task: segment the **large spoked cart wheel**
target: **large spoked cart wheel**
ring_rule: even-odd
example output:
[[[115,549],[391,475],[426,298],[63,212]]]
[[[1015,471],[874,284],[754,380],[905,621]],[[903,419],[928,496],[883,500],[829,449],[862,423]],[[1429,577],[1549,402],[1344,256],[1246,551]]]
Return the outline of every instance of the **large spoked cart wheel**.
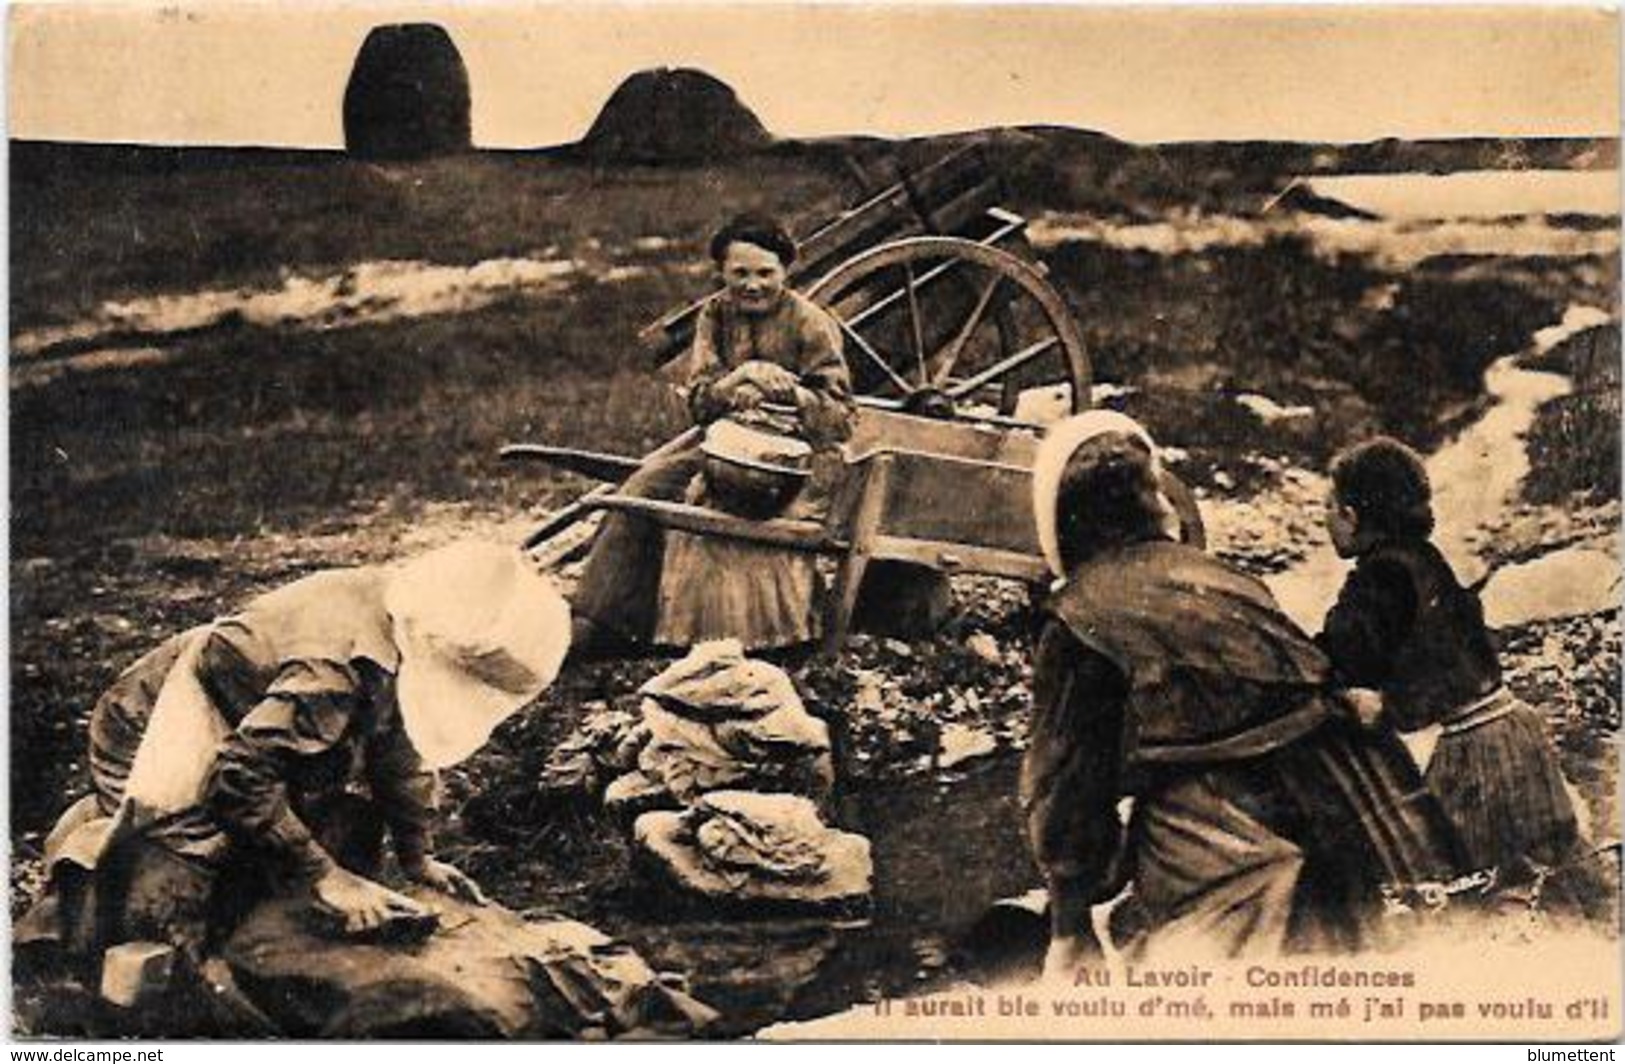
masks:
[[[805,293],[828,309],[841,324],[855,387],[870,403],[940,416],[1019,416],[1024,396],[1041,394],[1071,413],[1089,406],[1091,364],[1079,330],[1063,299],[1034,264],[1002,248],[957,237],[925,236],[892,241],[855,255],[809,286]]]

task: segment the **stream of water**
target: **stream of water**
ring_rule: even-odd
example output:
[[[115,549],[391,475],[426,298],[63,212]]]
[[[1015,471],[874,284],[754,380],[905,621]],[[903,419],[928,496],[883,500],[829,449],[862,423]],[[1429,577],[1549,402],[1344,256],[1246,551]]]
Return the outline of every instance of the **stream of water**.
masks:
[[[1040,883],[1024,837],[1016,794],[1019,757],[1009,755],[980,761],[968,775],[949,784],[928,777],[872,785],[841,802],[840,825],[870,837],[874,864],[874,900],[867,920],[844,922],[758,919],[652,923],[625,934],[656,967],[685,970],[696,995],[724,1013],[728,1033],[743,1034],[773,1022],[811,1018],[845,1010],[857,1003],[925,991],[955,976],[957,940],[999,899],[1021,894]]]
[[[1428,473],[1434,488],[1435,540],[1463,582],[1475,583],[1485,575],[1484,563],[1470,546],[1472,534],[1506,511],[1514,501],[1530,466],[1523,441],[1541,404],[1567,393],[1571,385],[1563,375],[1523,368],[1516,353],[1496,360],[1485,373],[1485,387],[1492,404],[1483,416],[1427,460]],[[1310,631],[1317,631],[1349,567],[1326,543],[1314,548],[1303,561],[1265,580],[1287,613]],[[1559,324],[1535,334],[1530,349],[1533,354],[1548,351],[1572,335],[1609,320],[1606,313],[1591,307],[1573,306]],[[1514,624],[1533,616],[1538,605],[1531,600],[1527,617],[1514,608],[1503,611],[1496,619],[1500,624]]]

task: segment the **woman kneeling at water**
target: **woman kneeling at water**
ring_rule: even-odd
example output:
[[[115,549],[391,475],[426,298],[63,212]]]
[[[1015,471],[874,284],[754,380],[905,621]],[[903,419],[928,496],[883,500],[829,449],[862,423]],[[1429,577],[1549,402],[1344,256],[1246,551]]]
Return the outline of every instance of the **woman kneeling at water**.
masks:
[[[66,813],[46,846],[53,877],[46,900],[28,918],[19,938],[52,938],[88,957],[120,941],[170,942],[196,963],[253,907],[271,895],[302,895],[347,933],[371,932],[398,919],[426,918],[422,905],[379,883],[386,830],[406,879],[483,902],[475,882],[431,854],[432,771],[459,762],[481,746],[500,722],[537,696],[555,677],[569,645],[569,615],[563,599],[514,549],[464,542],[394,567],[368,567],[318,573],[254,600],[239,612],[176,636],[132,665],[96,705],[89,730],[93,792]]]
[[[1089,910],[1130,883],[1149,932],[1134,948],[1151,956],[1178,939],[1178,950],[1248,955],[1360,947],[1379,908],[1381,886],[1437,880],[1453,873],[1453,842],[1446,822],[1392,734],[1362,731],[1328,690],[1328,660],[1282,612],[1260,581],[1177,541],[1152,441],[1141,425],[1117,413],[1091,412],[1055,426],[1041,447],[1034,473],[1035,516],[1046,559],[1060,581],[1036,650],[1032,735],[1021,778],[1030,841],[1050,887],[1053,924],[1046,972],[1063,976],[1087,957]],[[1116,809],[1125,795],[1136,799],[1126,827]]]

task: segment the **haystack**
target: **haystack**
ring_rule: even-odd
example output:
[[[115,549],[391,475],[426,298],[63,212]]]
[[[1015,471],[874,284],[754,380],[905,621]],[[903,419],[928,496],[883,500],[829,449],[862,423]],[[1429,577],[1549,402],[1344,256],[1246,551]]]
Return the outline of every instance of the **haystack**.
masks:
[[[772,138],[752,111],[741,102],[731,87],[700,70],[659,68],[633,74],[614,91],[579,147],[586,157],[600,163],[702,162],[757,151],[771,143]]]
[[[381,159],[418,158],[469,150],[471,144],[470,91],[467,70],[456,46],[444,28],[428,22],[379,26],[369,33],[355,61],[342,104],[346,147],[353,155]]]

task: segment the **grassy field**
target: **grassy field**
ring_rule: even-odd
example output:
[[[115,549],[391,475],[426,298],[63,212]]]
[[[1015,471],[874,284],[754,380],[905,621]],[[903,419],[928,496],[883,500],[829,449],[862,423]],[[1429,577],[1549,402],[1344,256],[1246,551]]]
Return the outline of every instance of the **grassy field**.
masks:
[[[117,651],[64,662],[37,623],[78,613],[79,571],[114,579],[150,540],[232,542],[268,536],[359,533],[358,557],[390,522],[411,523],[429,506],[456,505],[507,514],[554,504],[581,484],[500,467],[493,456],[501,442],[534,438],[639,454],[674,432],[680,419],[650,380],[635,330],[661,313],[706,291],[703,242],[719,219],[742,207],[778,211],[803,231],[854,194],[853,184],[818,154],[762,157],[736,167],[603,170],[537,155],[503,153],[378,166],[323,153],[187,153],[26,145],[14,155],[13,336],[91,316],[106,302],[208,290],[273,288],[291,277],[322,278],[387,258],[463,266],[494,257],[566,260],[582,267],[559,289],[515,293],[474,310],[361,324],[290,321],[266,327],[228,318],[202,330],[120,342],[160,350],[155,365],[66,372],[43,383],[12,387],[13,621],[18,678],[12,709],[20,734],[83,708],[122,660]],[[1195,452],[1187,473],[1199,482],[1259,450],[1316,465],[1345,440],[1380,427],[1427,443],[1473,409],[1483,365],[1561,316],[1565,300],[1616,284],[1610,263],[1428,263],[1399,275],[1355,256],[1328,258],[1300,240],[1274,240],[1260,246],[1165,254],[1066,242],[1046,252],[1049,271],[1081,323],[1101,378],[1140,387],[1127,404],[1166,439]],[[1037,215],[1047,194],[1088,174],[1075,145],[1058,172],[1036,173],[1032,159],[1007,177],[1012,205]],[[1314,431],[1262,427],[1224,397],[1249,390],[1318,410]],[[118,610],[167,617],[137,593]],[[1206,195],[1216,179],[1200,174],[1192,193]],[[1164,167],[1153,194],[1166,197],[1170,178]]]
[[[699,248],[725,215],[744,209],[768,209],[804,226],[835,212],[854,190],[839,173],[796,160],[760,159],[745,167],[605,170],[526,153],[487,153],[410,163],[374,164],[354,161],[338,153],[120,152],[114,148],[24,146],[14,151],[11,250],[15,278],[11,298],[13,329],[72,319],[105,301],[145,293],[273,282],[286,272],[325,273],[365,260],[418,259],[450,264],[533,254],[552,246],[574,254],[598,243],[621,247],[644,235],[676,240],[686,250]]]

